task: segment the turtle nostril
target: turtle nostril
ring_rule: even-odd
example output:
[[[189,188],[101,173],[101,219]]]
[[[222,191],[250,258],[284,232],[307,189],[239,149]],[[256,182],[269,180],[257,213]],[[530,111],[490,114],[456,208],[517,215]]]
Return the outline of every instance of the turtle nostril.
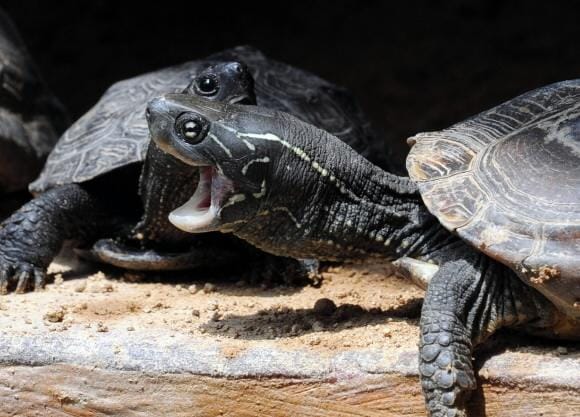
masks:
[[[147,107],[146,110],[145,115],[148,122],[150,119],[151,113],[149,107]]]

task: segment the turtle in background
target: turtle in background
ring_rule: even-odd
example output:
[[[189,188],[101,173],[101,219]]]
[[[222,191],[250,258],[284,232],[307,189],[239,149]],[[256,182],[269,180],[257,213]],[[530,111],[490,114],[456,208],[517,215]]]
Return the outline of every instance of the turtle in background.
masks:
[[[5,12],[0,9],[0,198],[3,206],[15,197],[18,202],[25,196],[28,184],[38,175],[47,156],[57,140],[60,133],[66,128],[67,120],[64,109],[57,99],[52,95],[43,81],[16,28]],[[0,216],[5,215],[4,210],[0,209]]]
[[[363,113],[348,92],[310,73],[268,58],[251,47],[238,47],[212,56],[116,83],[108,90],[97,104],[66,131],[52,151],[40,176],[29,188],[37,196],[4,222],[0,231],[0,293],[14,290],[21,292],[44,286],[46,269],[66,240],[75,240],[73,247],[82,249],[85,255],[122,268],[143,271],[184,270],[206,265],[247,264],[263,259],[265,255],[236,238],[216,234],[193,236],[174,227],[168,220],[169,213],[187,201],[196,187],[206,181],[198,169],[165,154],[149,139],[145,110],[147,101],[160,94],[184,91],[188,94],[226,103],[258,104],[288,111],[301,119],[333,133],[370,158],[376,153],[372,149],[377,140]],[[195,134],[196,125],[186,125],[183,135]],[[279,268],[287,265],[285,258]]]
[[[472,359],[473,349],[503,327],[552,338],[580,340],[580,79],[550,85],[522,95],[442,131],[419,134],[409,139],[412,148],[406,162],[410,178],[394,175],[379,168],[336,137],[285,113],[263,108],[210,103],[194,96],[168,95],[149,102],[149,125],[153,140],[164,151],[202,171],[202,180],[191,200],[170,214],[170,221],[180,229],[193,233],[220,231],[234,234],[263,250],[279,256],[306,257],[336,261],[353,261],[373,257],[426,266],[407,270],[431,273],[420,319],[419,368],[427,410],[432,417],[466,416],[467,401],[476,384]],[[195,135],[183,135],[186,125],[196,125]]]

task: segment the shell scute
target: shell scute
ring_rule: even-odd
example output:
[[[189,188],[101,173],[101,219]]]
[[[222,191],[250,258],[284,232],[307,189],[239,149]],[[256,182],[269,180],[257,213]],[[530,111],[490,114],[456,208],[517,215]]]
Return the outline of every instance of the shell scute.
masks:
[[[416,181],[426,205],[442,224],[491,257],[509,266],[528,284],[538,289],[568,316],[580,319],[580,308],[574,307],[580,300],[580,79],[553,84],[527,93],[442,131],[420,135],[416,145],[412,148],[407,161],[410,177]],[[457,146],[473,150],[469,164],[459,164],[450,142]]]
[[[415,181],[428,181],[434,179],[445,177],[459,173],[468,171],[470,167],[476,152],[460,142],[448,140],[432,140],[426,135],[419,137],[415,137],[410,139],[416,142],[413,148],[413,153],[407,158],[407,168],[412,177]]]

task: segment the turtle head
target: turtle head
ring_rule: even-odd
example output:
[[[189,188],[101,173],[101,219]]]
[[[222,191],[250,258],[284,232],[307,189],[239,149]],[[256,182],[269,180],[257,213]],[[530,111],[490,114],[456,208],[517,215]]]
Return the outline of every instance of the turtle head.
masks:
[[[256,234],[272,235],[271,230],[292,235],[287,229],[299,229],[305,201],[312,200],[312,183],[316,183],[321,175],[329,175],[322,167],[306,162],[309,157],[301,146],[302,141],[317,143],[317,138],[312,136],[323,132],[287,114],[260,107],[221,103],[186,94],[173,94],[152,100],[148,106],[148,119],[151,136],[159,148],[186,163],[200,168],[201,176],[199,184],[188,202],[171,213],[169,219],[176,227],[191,233],[214,231],[231,232],[253,243],[241,230],[253,229]],[[300,127],[313,128],[305,133]]]
[[[200,96],[213,101],[219,101],[227,103],[232,103],[255,104],[256,100],[254,92],[254,81],[249,69],[245,64],[235,61],[210,65],[196,76],[183,92],[189,94]]]
[[[268,179],[277,146],[273,142],[255,140],[251,137],[272,129],[272,111],[254,106],[237,105],[214,101],[187,94],[173,94],[154,99],[148,104],[147,115],[151,137],[161,150],[192,166],[200,168],[200,180],[190,200],[170,214],[169,219],[176,227],[191,233],[225,230],[256,215],[266,196]]]
[[[189,201],[172,211],[169,217],[170,222],[178,228],[191,233],[215,231],[229,232],[266,251],[279,255],[299,258],[316,257],[320,259],[350,259],[362,256],[353,249],[356,245],[368,246],[368,236],[355,232],[358,223],[366,227],[369,217],[383,226],[384,220],[376,215],[376,203],[363,201],[361,195],[365,193],[380,195],[380,184],[370,183],[382,181],[383,171],[373,165],[336,137],[286,113],[256,106],[221,103],[186,94],[171,94],[149,101],[147,113],[151,137],[160,149],[187,164],[200,168],[201,178]],[[373,240],[373,244],[383,251],[384,245]],[[361,209],[363,204],[371,209]]]

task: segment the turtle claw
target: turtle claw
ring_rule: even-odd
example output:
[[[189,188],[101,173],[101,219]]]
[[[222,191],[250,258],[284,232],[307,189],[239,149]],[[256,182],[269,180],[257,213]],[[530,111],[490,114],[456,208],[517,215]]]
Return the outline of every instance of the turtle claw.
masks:
[[[27,263],[22,263],[17,266],[10,266],[0,269],[0,295],[5,295],[9,293],[11,288],[15,287],[14,292],[20,294],[28,292],[32,290],[39,290],[45,287],[46,279],[46,274],[41,269]]]
[[[34,291],[39,291],[45,288],[46,282],[46,272],[39,268],[34,269]]]
[[[0,295],[4,295],[8,293],[8,288],[10,272],[8,269],[4,269],[0,270]]]

